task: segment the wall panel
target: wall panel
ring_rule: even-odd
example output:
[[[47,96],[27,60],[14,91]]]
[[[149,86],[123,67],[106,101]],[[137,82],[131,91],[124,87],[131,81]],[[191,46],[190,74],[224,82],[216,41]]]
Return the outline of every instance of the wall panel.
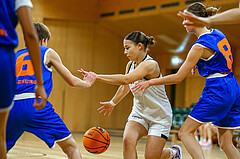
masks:
[[[57,20],[46,19],[44,22],[48,26],[52,33],[51,39],[48,45],[57,51],[66,67],[75,75],[81,78],[83,77],[77,71],[77,69],[82,68],[100,73],[110,74],[117,73],[125,73],[125,66],[128,61],[127,57],[123,54],[122,38],[104,28],[103,26],[89,22]],[[71,131],[84,131],[90,127],[95,126],[101,126],[108,129],[123,129],[124,126],[132,106],[132,98],[130,94],[117,106],[111,117],[105,117],[101,114],[99,114],[97,110],[100,106],[99,101],[107,101],[111,99],[118,87],[98,82],[95,83],[92,88],[82,89],[73,88],[67,85],[58,74],[55,70],[53,73],[54,83],[54,88],[52,93],[50,99],[57,111],[61,116]]]
[[[44,22],[48,27],[50,31],[52,36],[48,42],[48,46],[52,48],[57,52],[61,59],[64,65],[68,64],[67,63],[67,57],[66,59],[67,51],[67,46],[68,36],[67,38],[68,23],[67,21],[49,20],[44,20]],[[53,90],[50,96],[49,101],[53,104],[56,111],[61,117],[63,117],[64,105],[64,100],[66,84],[65,82],[57,72],[54,68],[53,70]]]
[[[201,93],[205,85],[205,78],[200,76],[199,74],[194,74],[196,75],[189,75],[185,80],[185,99],[184,103],[185,107],[189,107],[192,103],[196,103],[199,99],[201,95]]]
[[[115,34],[110,32],[101,25],[96,25],[96,29],[94,45],[94,69],[97,73],[106,74],[125,74],[125,66],[128,61],[127,57],[123,54],[123,43],[122,45],[123,39]],[[132,106],[132,102],[131,95],[129,95],[120,103],[116,107],[112,113],[110,117],[105,116],[104,118],[103,114],[99,114],[97,110],[100,106],[99,101],[109,101],[114,95],[118,87],[118,86],[111,85],[98,82],[93,88],[92,100],[93,102],[91,114],[91,119],[90,126],[99,125],[109,129],[122,129],[124,126]]]
[[[67,66],[72,73],[76,76],[83,78],[77,71],[80,67],[88,70],[92,68],[93,51],[94,29],[94,23],[77,21],[69,21],[68,29],[67,34],[68,39],[67,44],[67,54],[66,56]],[[78,89],[67,86],[64,106],[65,106],[64,116],[64,120],[71,130],[76,131],[81,131],[85,129],[88,124],[89,120],[89,109],[92,107],[91,102],[91,94],[92,88],[84,89]]]

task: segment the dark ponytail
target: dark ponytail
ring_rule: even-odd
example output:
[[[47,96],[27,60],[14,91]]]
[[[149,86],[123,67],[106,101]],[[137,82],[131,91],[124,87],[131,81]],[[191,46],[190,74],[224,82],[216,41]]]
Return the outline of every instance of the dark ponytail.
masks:
[[[130,40],[136,44],[141,43],[144,45],[145,49],[147,49],[149,45],[154,45],[155,43],[154,37],[152,36],[147,36],[143,33],[139,31],[136,31],[132,32],[125,37],[125,40]]]

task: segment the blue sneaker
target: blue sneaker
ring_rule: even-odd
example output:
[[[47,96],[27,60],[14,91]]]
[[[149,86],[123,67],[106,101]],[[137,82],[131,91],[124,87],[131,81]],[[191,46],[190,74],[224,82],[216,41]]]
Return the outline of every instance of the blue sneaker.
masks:
[[[177,150],[176,151],[178,152],[171,158],[174,159],[182,159],[182,150],[180,146],[179,145],[175,145],[170,148]]]

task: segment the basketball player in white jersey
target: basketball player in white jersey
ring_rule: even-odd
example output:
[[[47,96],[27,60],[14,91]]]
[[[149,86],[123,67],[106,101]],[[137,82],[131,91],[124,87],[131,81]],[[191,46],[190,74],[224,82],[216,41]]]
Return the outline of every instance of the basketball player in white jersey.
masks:
[[[124,159],[138,159],[136,149],[137,143],[144,135],[148,135],[148,137],[145,152],[145,159],[166,159],[170,158],[175,159],[181,159],[182,157],[181,146],[175,145],[170,148],[164,148],[166,142],[169,136],[170,129],[172,124],[172,112],[170,103],[166,94],[164,84],[159,86],[154,86],[148,89],[146,93],[142,96],[139,94],[134,95],[134,101],[133,108],[125,128],[123,137],[124,147],[123,153]],[[103,106],[98,109],[100,113],[105,112],[104,115],[110,115],[115,105],[119,103],[130,91],[135,84],[149,79],[161,77],[160,69],[157,62],[147,54],[148,46],[154,44],[154,38],[146,36],[143,32],[135,31],[126,36],[124,40],[124,46],[125,50],[124,53],[130,60],[126,67],[126,71],[125,75],[97,75],[97,80],[110,84],[121,85],[110,102],[100,102]],[[92,74],[82,70],[81,70],[81,71],[85,77]]]

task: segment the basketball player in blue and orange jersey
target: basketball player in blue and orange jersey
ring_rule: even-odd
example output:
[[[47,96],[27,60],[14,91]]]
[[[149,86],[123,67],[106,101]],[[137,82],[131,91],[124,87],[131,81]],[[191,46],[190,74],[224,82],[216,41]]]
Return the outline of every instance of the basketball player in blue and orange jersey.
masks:
[[[198,38],[191,48],[185,61],[176,74],[169,75],[161,78],[151,80],[137,84],[134,89],[135,93],[142,91],[142,94],[149,87],[155,85],[176,84],[181,82],[196,65],[200,75],[207,78],[206,79],[205,87],[198,102],[196,104],[180,129],[179,136],[187,150],[194,159],[204,159],[204,155],[201,147],[194,136],[194,132],[205,122],[211,122],[218,128],[219,136],[219,144],[229,159],[240,159],[240,153],[235,147],[232,142],[233,133],[234,129],[240,127],[240,88],[238,83],[232,72],[233,59],[231,47],[227,39],[223,33],[216,29],[209,29],[204,26],[200,27],[196,27],[191,25],[184,25],[188,33],[194,33]],[[207,8],[201,3],[194,3],[186,8],[186,11],[201,17],[206,17],[209,15],[213,15],[218,9],[213,7]]]
[[[7,124],[7,133],[6,137],[7,143],[7,150],[10,150],[15,144],[18,139],[23,133],[25,131],[29,132],[35,135],[45,142],[50,148],[54,148],[56,142],[58,144],[67,155],[69,159],[80,159],[81,157],[80,152],[76,143],[70,132],[62,120],[59,116],[54,110],[52,105],[48,100],[44,109],[37,111],[31,106],[34,101],[34,94],[32,93],[36,84],[36,80],[29,56],[29,50],[26,48],[16,52],[16,80],[17,85],[16,94],[14,98],[15,103],[9,114],[9,118]],[[54,67],[57,71],[68,84],[74,87],[83,88],[90,87],[95,81],[96,77],[92,76],[89,76],[82,80],[72,75],[70,71],[64,66],[58,54],[52,49],[47,47],[47,43],[50,38],[50,32],[48,28],[44,24],[40,23],[34,23],[34,26],[38,34],[42,60],[42,70],[44,85],[48,98],[52,90],[53,85],[52,74],[52,67]]]
[[[200,17],[195,15],[191,13],[186,11],[184,12],[179,11],[178,16],[179,16],[188,20],[184,22],[184,25],[204,26],[206,26],[210,24],[231,24],[240,23],[240,1],[239,3],[239,8],[234,8],[221,13],[217,14],[213,16],[207,17]]]
[[[13,99],[15,92],[16,87],[15,66],[15,60],[14,49],[18,44],[18,38],[16,33],[15,28],[18,22],[18,17],[21,24],[26,44],[30,51],[29,50],[34,67],[34,72],[36,72],[36,76],[37,84],[35,90],[36,95],[34,95],[36,99],[40,96],[42,100],[39,104],[37,101],[34,105],[36,109],[42,109],[45,105],[47,98],[46,94],[44,90],[41,70],[40,49],[39,51],[37,36],[33,26],[32,21],[31,12],[32,4],[30,0],[0,0],[0,62],[0,122],[0,159],[6,159],[6,145],[5,138],[6,124],[9,112],[13,104]]]

